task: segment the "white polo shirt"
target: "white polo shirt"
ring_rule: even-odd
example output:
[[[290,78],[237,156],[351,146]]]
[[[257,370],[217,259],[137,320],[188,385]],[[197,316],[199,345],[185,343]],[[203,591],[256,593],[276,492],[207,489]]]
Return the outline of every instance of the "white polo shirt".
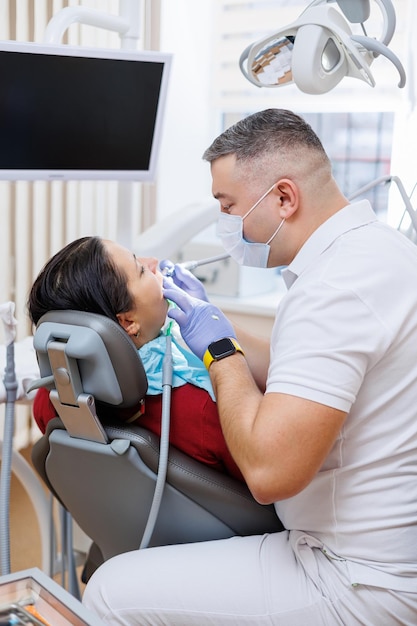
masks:
[[[280,303],[271,339],[271,361],[266,392],[279,392],[305,398],[349,413],[341,433],[323,466],[308,487],[295,497],[276,503],[277,513],[287,529],[302,531],[319,539],[330,553],[347,561],[352,583],[370,584],[405,591],[417,591],[417,247],[395,230],[379,222],[367,201],[349,205],[326,221],[307,241],[283,275],[289,290]]]

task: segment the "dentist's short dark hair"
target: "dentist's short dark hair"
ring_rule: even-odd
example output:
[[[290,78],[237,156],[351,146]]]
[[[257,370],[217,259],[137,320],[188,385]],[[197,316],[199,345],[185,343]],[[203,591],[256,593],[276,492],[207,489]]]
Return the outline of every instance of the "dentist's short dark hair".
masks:
[[[234,154],[237,161],[246,161],[291,148],[303,147],[316,151],[324,161],[329,161],[320,140],[309,124],[301,117],[293,112],[285,109],[267,109],[248,116],[227,129],[213,141],[211,145],[206,149],[203,155],[204,160],[211,162],[223,156]]]

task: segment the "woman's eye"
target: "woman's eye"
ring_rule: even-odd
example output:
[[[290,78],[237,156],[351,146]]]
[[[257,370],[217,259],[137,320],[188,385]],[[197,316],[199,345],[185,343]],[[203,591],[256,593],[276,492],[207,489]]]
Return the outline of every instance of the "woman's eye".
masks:
[[[139,271],[139,276],[142,276],[144,273],[146,268],[145,267],[136,256],[137,255],[133,254],[134,259]]]

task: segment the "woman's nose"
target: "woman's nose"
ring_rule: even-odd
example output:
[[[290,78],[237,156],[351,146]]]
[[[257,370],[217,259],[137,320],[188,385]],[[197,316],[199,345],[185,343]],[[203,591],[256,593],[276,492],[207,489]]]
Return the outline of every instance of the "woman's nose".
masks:
[[[159,264],[158,259],[153,257],[150,257],[146,259],[146,262],[150,271],[152,271],[154,274],[159,268]]]

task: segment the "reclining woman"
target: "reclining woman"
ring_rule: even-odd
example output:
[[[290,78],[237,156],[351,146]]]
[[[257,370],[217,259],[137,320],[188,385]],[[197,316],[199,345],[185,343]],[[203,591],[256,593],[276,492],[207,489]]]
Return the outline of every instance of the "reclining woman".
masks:
[[[131,338],[138,350],[148,378],[148,389],[144,404],[129,413],[122,411],[118,413],[120,419],[138,424],[159,435],[162,405],[162,363],[165,347],[165,336],[169,303],[163,298],[162,278],[157,259],[137,257],[125,248],[114,242],[96,237],[84,237],[67,245],[48,261],[34,282],[28,300],[28,313],[35,326],[42,316],[50,310],[78,310],[101,314],[119,323]],[[173,367],[173,387],[171,395],[171,416],[170,439],[171,444],[188,455],[218,470],[243,480],[240,472],[229,452],[222,434],[216,405],[208,373],[202,362],[185,347],[174,323],[170,319],[172,339]],[[33,415],[41,431],[45,432],[47,422],[57,415],[46,389],[39,389],[33,402]],[[193,281],[192,274],[178,267],[185,281]]]

